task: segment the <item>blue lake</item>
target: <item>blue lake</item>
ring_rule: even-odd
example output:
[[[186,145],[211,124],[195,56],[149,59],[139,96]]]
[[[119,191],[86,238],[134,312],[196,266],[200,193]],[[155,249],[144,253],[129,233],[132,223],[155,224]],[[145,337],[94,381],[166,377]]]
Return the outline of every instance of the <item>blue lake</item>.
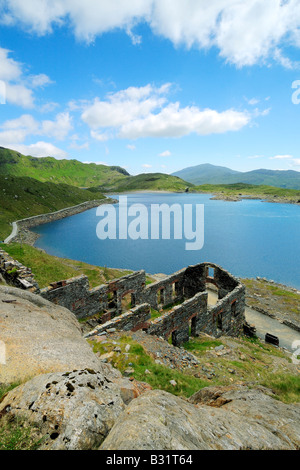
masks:
[[[194,194],[151,193],[128,193],[128,207],[132,204],[144,204],[150,213],[151,204],[180,204],[183,212],[184,204],[193,205],[194,211],[197,204],[204,204],[204,244],[202,250],[192,251],[186,250],[186,238],[174,240],[171,222],[171,236],[169,240],[115,239],[100,240],[95,232],[101,217],[96,215],[97,209],[92,209],[74,216],[37,227],[33,230],[41,235],[35,245],[53,255],[83,261],[94,265],[135,270],[143,269],[148,273],[172,273],[186,266],[206,261],[214,262],[238,277],[264,277],[300,289],[300,209],[297,205],[268,203],[257,200],[245,200],[238,202],[230,202],[210,199],[211,195]],[[119,207],[116,203],[113,207],[118,215]],[[129,222],[137,218],[129,217]],[[118,233],[118,216],[117,217],[117,235]],[[149,234],[151,225],[149,222]]]

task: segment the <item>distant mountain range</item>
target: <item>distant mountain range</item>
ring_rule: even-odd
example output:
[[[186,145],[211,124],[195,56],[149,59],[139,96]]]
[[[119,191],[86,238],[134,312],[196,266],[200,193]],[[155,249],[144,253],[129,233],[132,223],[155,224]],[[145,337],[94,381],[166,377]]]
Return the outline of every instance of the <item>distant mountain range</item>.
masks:
[[[58,184],[66,184],[81,188],[89,188],[96,192],[110,192],[140,190],[160,190],[176,192],[183,192],[188,189],[197,191],[197,186],[204,185],[229,185],[241,183],[258,186],[271,186],[286,189],[293,189],[300,190],[300,172],[290,170],[286,171],[260,169],[248,172],[240,172],[225,167],[205,164],[187,168],[169,175],[162,173],[148,173],[132,176],[124,169],[118,166],[98,165],[94,163],[86,164],[74,159],[66,160],[57,160],[53,157],[39,158],[24,155],[15,151],[0,146],[0,175],[7,175],[17,177],[29,177],[42,182],[50,182]]]
[[[95,192],[129,191],[136,190],[151,190],[176,191],[182,192],[193,185],[177,177],[161,173],[149,173],[132,176],[123,168],[116,166],[97,165],[96,163],[85,164],[76,160],[57,160],[51,157],[38,158],[24,155],[11,149],[0,147],[0,175],[7,175],[15,177],[29,177],[43,183],[48,182],[59,184],[66,184],[81,188],[88,188]]]
[[[296,189],[300,189],[300,172],[291,170],[274,170],[260,169],[247,172],[241,172],[230,169],[226,167],[211,165],[213,164],[201,164],[196,166],[186,168],[180,171],[173,173],[173,175],[195,185],[210,184],[228,184],[243,183],[257,185],[263,185],[274,186],[282,188]]]

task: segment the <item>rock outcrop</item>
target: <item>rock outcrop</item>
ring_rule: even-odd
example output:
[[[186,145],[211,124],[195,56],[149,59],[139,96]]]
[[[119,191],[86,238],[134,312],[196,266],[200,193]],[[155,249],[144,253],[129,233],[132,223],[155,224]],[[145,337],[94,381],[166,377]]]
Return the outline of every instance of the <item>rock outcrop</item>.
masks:
[[[0,402],[0,426],[4,420],[19,422],[23,420],[32,428],[37,439],[41,439],[39,448],[53,450],[59,449],[70,450],[98,449],[103,450],[238,450],[242,449],[265,450],[289,450],[300,449],[300,404],[287,405],[274,399],[271,391],[264,388],[245,384],[226,387],[210,387],[201,390],[187,400],[159,390],[151,390],[150,386],[122,376],[120,372],[100,360],[93,352],[87,341],[83,338],[80,326],[75,316],[69,310],[55,305],[34,294],[11,287],[0,286],[0,344],[2,348],[0,367],[0,382],[7,383],[18,381],[24,382],[5,395]]]
[[[6,352],[6,363],[0,365],[0,383],[10,383],[24,380],[42,374],[52,372],[63,372],[71,370],[88,368],[101,371],[110,371],[114,374],[114,370],[101,362],[93,353],[92,349],[82,336],[80,326],[75,316],[69,310],[51,303],[34,294],[13,287],[0,286],[0,339],[5,346]]]
[[[55,373],[38,376],[10,392],[4,399],[0,405],[0,416],[4,419],[25,419],[27,424],[36,430],[36,438],[41,440],[40,450],[80,450],[97,448],[107,435],[118,417],[125,407],[118,385],[114,384],[101,373],[88,369],[64,373]]]
[[[165,392],[155,390],[144,394],[132,402],[121,415],[102,445],[100,450],[248,450],[295,450],[300,448],[300,406],[283,404],[269,396],[270,391],[263,389],[251,389],[246,386],[234,387],[210,391],[208,388],[192,398],[189,402]]]

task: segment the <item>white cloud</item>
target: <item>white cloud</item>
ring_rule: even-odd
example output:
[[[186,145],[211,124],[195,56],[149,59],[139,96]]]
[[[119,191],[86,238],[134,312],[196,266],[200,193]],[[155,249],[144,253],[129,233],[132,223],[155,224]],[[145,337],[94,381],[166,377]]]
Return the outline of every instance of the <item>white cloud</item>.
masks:
[[[25,108],[34,108],[34,98],[32,88],[42,87],[51,83],[50,78],[44,74],[35,75],[28,77],[25,76],[23,70],[23,65],[10,57],[11,51],[6,49],[0,48],[0,80],[5,83],[5,96],[6,102],[18,106]]]
[[[77,144],[76,142],[72,142],[69,146],[69,148],[77,150],[84,150],[82,149],[88,150],[89,148],[89,144],[90,143],[86,142],[82,144]]]
[[[11,104],[25,108],[33,108],[34,104],[34,100],[32,90],[29,89],[22,85],[6,83],[5,90],[5,94],[6,102]]]
[[[82,114],[82,120],[86,123],[93,129],[115,127],[119,127],[134,119],[147,116],[152,111],[163,105],[166,99],[160,95],[166,92],[166,87],[157,89],[149,85],[142,87],[133,87],[108,95],[106,101],[100,101],[97,97],[93,104],[87,107]]]
[[[47,103],[46,103],[39,108],[39,111],[42,113],[48,113],[53,112],[56,108],[60,106],[59,103],[53,102],[49,102]]]
[[[9,57],[10,51],[6,49],[0,48],[0,79],[4,81],[8,81],[17,80],[21,77],[22,72],[21,68],[21,64],[20,64],[13,59]]]
[[[91,130],[91,136],[92,138],[101,142],[107,142],[105,141],[109,140],[109,136],[107,134],[103,133],[99,133],[93,130]]]
[[[72,124],[72,120],[68,112],[64,112],[66,113],[61,113],[56,116],[56,120],[52,121],[48,120],[42,121],[41,128],[41,134],[50,137],[52,137],[58,140],[63,140],[73,128]]]
[[[267,108],[263,110],[261,110],[257,108],[255,108],[252,114],[253,117],[267,116],[270,113],[271,109],[272,108]]]
[[[295,166],[298,171],[299,171],[297,167],[300,166],[300,158],[296,158],[292,155],[288,154],[284,154],[280,155],[276,155],[272,157],[269,157],[270,160],[276,160],[285,161],[287,164],[291,169],[295,169]]]
[[[10,130],[5,130],[0,132],[0,145],[4,147],[7,147],[12,148],[12,145],[20,143],[24,141],[27,135],[26,130],[22,129],[8,129]]]
[[[133,151],[136,150],[136,146],[134,145],[129,144],[126,146],[129,150]]]
[[[61,113],[56,116],[55,121],[45,120],[40,123],[34,119],[32,115],[27,114],[23,115],[16,119],[12,120],[8,120],[3,123],[0,127],[5,130],[21,130],[25,132],[26,136],[35,135],[41,135],[54,138],[58,140],[62,140],[65,138],[72,128],[71,119],[68,113]]]
[[[272,59],[288,68],[295,67],[294,63],[284,54],[283,47],[290,44],[300,48],[300,0],[216,0],[209,2],[205,0],[137,0],[126,1],[114,0],[107,2],[96,0],[51,0],[0,0],[0,8],[1,22],[8,25],[18,24],[38,34],[50,33],[55,25],[66,25],[72,28],[77,38],[89,42],[93,41],[98,35],[117,29],[123,29],[131,38],[134,43],[138,43],[142,40],[133,30],[138,23],[147,22],[155,33],[170,40],[175,46],[195,47],[206,50],[217,46],[221,57],[239,67],[254,64]]]
[[[28,145],[25,144],[26,139],[33,136],[40,136],[53,138],[59,140],[63,140],[72,128],[70,117],[68,113],[62,113],[57,115],[55,121],[46,121],[38,122],[31,114],[25,114],[16,119],[5,121],[0,127],[0,145],[17,150],[23,153],[26,152],[35,156],[46,156],[51,155],[58,158],[67,158],[68,154],[60,149],[49,143],[41,141],[34,144]]]
[[[28,79],[32,88],[42,88],[53,83],[53,81],[45,74],[37,74],[39,75],[34,75],[29,77]]]
[[[87,164],[91,164],[102,165],[108,166],[110,165],[106,162],[102,162],[102,161],[99,162],[85,161],[81,163]]]
[[[259,103],[259,100],[255,98],[249,99],[245,98],[245,99],[249,105],[253,106]]]
[[[25,140],[28,135],[36,134],[38,131],[39,125],[31,115],[22,115],[21,117],[13,120],[9,120],[0,126],[1,131],[0,134],[0,144],[5,147],[11,147],[12,144],[17,144],[21,143]]]
[[[181,108],[179,102],[169,104],[166,96],[170,88],[170,84],[166,84],[157,89],[151,85],[139,88],[133,87],[108,95],[105,101],[101,101],[97,98],[91,105],[87,106],[82,114],[82,119],[91,129],[91,136],[96,139],[102,141],[115,136],[132,140],[145,137],[180,137],[195,133],[199,135],[206,135],[231,131],[236,131],[247,125],[252,117],[246,112],[239,112],[232,109],[221,112],[210,109],[201,110],[197,106]]]
[[[299,69],[300,63],[299,61],[293,61],[291,60],[287,57],[285,57],[280,49],[276,48],[274,52],[274,59],[281,65],[285,68],[288,69],[292,70],[295,69]]]
[[[2,21],[8,24],[17,22],[40,35],[51,32],[53,25],[60,24],[68,22],[73,27],[77,37],[90,42],[98,35],[115,28],[127,28],[134,25],[136,20],[140,20],[150,13],[150,8],[153,0],[130,0],[130,2],[125,2],[122,0],[111,0],[107,2],[96,0],[86,0],[83,2],[80,0],[26,0],[3,0],[0,5],[6,5],[6,13]]]
[[[37,132],[39,128],[39,126],[38,122],[34,119],[32,115],[28,114],[25,114],[14,120],[8,120],[3,123],[1,127],[4,129],[11,129],[9,130],[17,129],[21,129],[25,130],[28,134],[33,134]]]
[[[32,156],[40,158],[49,156],[53,157],[57,159],[68,159],[69,157],[68,153],[61,149],[48,142],[41,141],[30,145],[20,144],[11,144],[10,148],[19,152],[23,154]]]
[[[273,157],[270,157],[271,160],[276,160],[280,159],[278,160],[289,159],[293,159],[293,156],[291,155],[277,155]]]
[[[148,169],[152,168],[152,165],[148,164],[143,164],[142,167],[146,169]]]
[[[165,151],[160,154],[158,155],[162,157],[167,157],[171,156],[171,152],[168,150],[166,151]]]
[[[134,120],[123,125],[120,130],[119,137],[133,139],[144,137],[182,137],[194,133],[201,135],[208,135],[218,133],[224,133],[228,131],[236,131],[247,125],[251,119],[247,113],[238,112],[233,110],[228,110],[223,112],[219,112],[209,109],[201,110],[196,107],[192,107],[180,108],[180,103],[172,103],[156,114],[151,113],[143,119]]]

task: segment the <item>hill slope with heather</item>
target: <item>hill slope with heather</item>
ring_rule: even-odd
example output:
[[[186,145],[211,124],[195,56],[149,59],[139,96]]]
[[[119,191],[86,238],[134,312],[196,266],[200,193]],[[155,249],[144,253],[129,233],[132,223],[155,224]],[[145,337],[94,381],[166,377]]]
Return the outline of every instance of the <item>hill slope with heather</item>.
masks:
[[[114,183],[124,178],[129,175],[123,168],[116,166],[112,166],[98,165],[94,163],[88,164],[83,163],[76,160],[57,160],[53,157],[37,158],[23,155],[20,153],[6,148],[0,147],[0,175],[21,176],[25,176],[30,177],[42,182],[62,183],[84,188],[85,187]]]
[[[49,182],[41,182],[32,178],[24,177],[5,176],[0,174],[0,240],[5,238],[11,233],[11,222],[40,214],[58,211],[64,208],[80,204],[87,201],[99,200],[104,199],[104,195],[99,192],[92,192],[72,186],[64,184],[57,184]]]
[[[192,188],[193,185],[185,181],[180,178],[170,175],[161,173],[147,173],[134,176],[128,176],[112,184],[99,185],[95,190],[115,192],[138,191],[140,190],[145,191],[160,191],[179,192],[183,192],[187,190],[187,188]],[[90,190],[94,190],[94,188],[90,188]]]

